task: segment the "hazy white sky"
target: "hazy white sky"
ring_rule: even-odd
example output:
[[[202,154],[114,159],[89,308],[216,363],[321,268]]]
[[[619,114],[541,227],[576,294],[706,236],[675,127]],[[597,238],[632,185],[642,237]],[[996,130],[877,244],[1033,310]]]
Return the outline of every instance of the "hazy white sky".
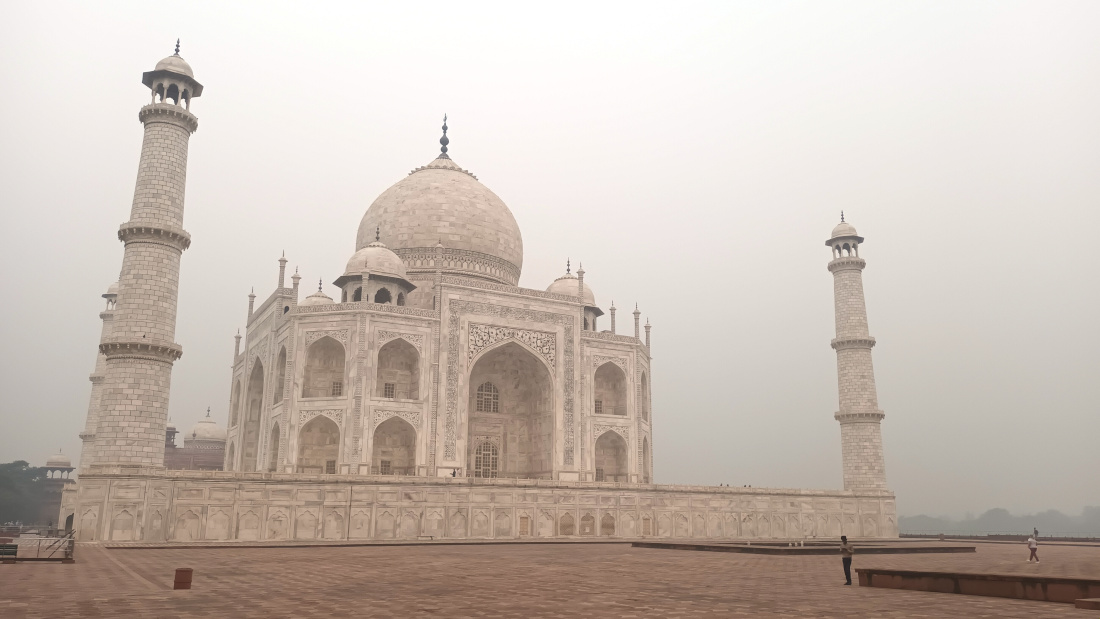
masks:
[[[865,280],[889,478],[902,514],[957,514],[999,506],[1018,511],[1100,505],[1100,279],[1100,46],[1100,4],[1094,2],[516,3],[8,3],[0,7],[0,195],[5,290],[0,361],[0,461],[24,459],[40,464],[57,448],[77,458],[106,289],[122,265],[116,227],[128,218],[142,134],[136,111],[149,100],[140,76],[171,51],[177,37],[205,92],[192,106],[201,123],[191,142],[185,226],[194,239],[182,262],[177,339],[186,353],[174,368],[171,411],[176,425],[187,430],[209,407],[225,423],[234,332],[244,324],[250,286],[263,300],[275,286],[281,250],[308,281],[335,279],[353,250],[358,221],[377,194],[437,154],[441,115],[450,114],[451,156],[507,201],[524,233],[523,287],[544,288],[563,271],[566,257],[583,262],[600,306],[622,308],[620,332],[629,332],[634,301],[653,323],[654,460],[657,482],[829,488],[841,485],[831,281],[825,240],[842,208],[865,239]]]

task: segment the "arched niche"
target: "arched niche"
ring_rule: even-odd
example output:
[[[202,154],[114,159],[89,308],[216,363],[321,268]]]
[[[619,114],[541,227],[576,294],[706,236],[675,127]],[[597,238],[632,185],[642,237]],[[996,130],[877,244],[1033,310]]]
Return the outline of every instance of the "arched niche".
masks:
[[[650,452],[648,438],[643,438],[642,451],[642,465],[641,467],[642,483],[651,483],[650,460]]]
[[[230,414],[230,427],[236,426],[238,422],[238,417],[240,402],[241,386],[241,382],[238,378],[234,383],[231,397]]]
[[[304,425],[299,433],[297,467],[298,472],[316,474],[331,474],[336,472],[339,453],[340,429],[332,419],[322,415],[318,415]]]
[[[416,475],[416,431],[408,422],[399,417],[392,417],[376,426],[373,438],[372,472],[376,474],[389,475]]]
[[[640,375],[640,390],[638,403],[642,420],[649,420],[650,407],[649,404],[649,387],[646,373],[643,371]]]
[[[374,385],[376,397],[419,400],[419,385],[420,381],[419,354],[415,347],[405,340],[399,338],[389,341],[379,349],[376,380]]]
[[[617,433],[612,431],[606,431],[597,438],[594,451],[595,457],[596,481],[623,482],[628,481],[628,447],[625,439]]]
[[[331,337],[325,336],[312,343],[307,350],[304,375],[302,385],[302,398],[338,397],[344,396],[345,360],[345,350],[342,344]]]
[[[245,471],[257,471],[257,462],[264,389],[264,368],[262,362],[257,359],[254,364],[248,382],[245,406],[245,415],[242,433],[242,460],[240,470]]]
[[[280,349],[274,370],[275,372],[275,379],[273,385],[273,390],[272,403],[275,404],[282,402],[284,395],[285,372],[287,361],[287,354],[285,346]]]
[[[627,412],[627,378],[625,373],[617,364],[610,362],[606,362],[597,368],[594,379],[594,393],[593,412],[597,414],[626,416]]]
[[[275,473],[278,469],[278,460],[280,444],[280,425],[276,422],[272,428],[269,443],[269,447],[268,470]]]
[[[474,451],[480,442],[491,438],[500,446],[498,476],[509,478],[551,478],[553,464],[554,411],[553,386],[550,370],[544,362],[527,348],[515,342],[507,342],[484,353],[476,360],[469,377],[468,412],[467,470],[473,462]],[[479,407],[478,387],[489,383],[496,391],[496,406],[486,406],[484,390]]]

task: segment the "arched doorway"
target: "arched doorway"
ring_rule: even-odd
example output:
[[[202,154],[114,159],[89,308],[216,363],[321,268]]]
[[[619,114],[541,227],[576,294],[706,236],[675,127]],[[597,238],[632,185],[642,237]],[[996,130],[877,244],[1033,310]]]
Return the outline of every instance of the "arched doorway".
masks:
[[[249,378],[246,397],[246,412],[243,426],[242,459],[240,471],[255,471],[258,467],[257,461],[260,430],[260,421],[263,403],[264,383],[264,370],[263,365],[260,361],[256,360]]]
[[[475,447],[474,454],[473,464],[471,468],[471,472],[474,477],[496,478],[499,474],[499,448],[495,444],[488,440],[484,440]]]
[[[379,349],[378,358],[377,380],[375,382],[375,397],[418,400],[419,396],[419,353],[410,343],[403,339],[398,338],[387,343]]]
[[[416,475],[416,431],[410,424],[400,417],[392,417],[378,425],[373,436],[372,472],[376,474],[389,475]]]
[[[551,479],[553,466],[554,410],[552,380],[546,364],[524,346],[514,342],[507,342],[482,355],[475,363],[470,374],[467,409],[469,421],[466,459],[468,471],[472,474],[476,458],[475,450],[487,441],[498,446],[498,477]]]
[[[627,412],[627,378],[623,370],[617,365],[611,362],[606,362],[596,370],[594,380],[594,405],[593,410],[594,414],[626,416]]]
[[[596,481],[608,481],[623,482],[628,481],[628,454],[626,441],[621,435],[612,431],[605,431],[595,442],[595,459]]]
[[[302,398],[339,397],[344,395],[345,353],[344,347],[335,339],[326,336],[319,339],[308,347],[307,351],[302,391]]]
[[[280,427],[278,423],[275,423],[272,428],[269,445],[269,463],[268,470],[275,473],[278,469],[278,460],[280,445]]]
[[[319,415],[304,425],[300,433],[298,444],[297,470],[302,473],[323,474],[335,474],[339,451],[340,431],[335,422],[327,417]]]

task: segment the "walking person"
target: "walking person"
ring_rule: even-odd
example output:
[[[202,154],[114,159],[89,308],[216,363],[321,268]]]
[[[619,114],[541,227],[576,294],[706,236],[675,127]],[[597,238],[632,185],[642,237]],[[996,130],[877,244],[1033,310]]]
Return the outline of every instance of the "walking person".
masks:
[[[1028,547],[1030,550],[1030,555],[1028,560],[1029,564],[1033,558],[1036,563],[1040,562],[1037,553],[1037,549],[1038,543],[1035,535],[1032,535],[1027,541]]]
[[[852,585],[851,572],[851,566],[854,550],[853,546],[849,543],[847,537],[842,535],[841,538],[841,542],[840,551],[842,555],[842,562],[846,580],[845,585]]]

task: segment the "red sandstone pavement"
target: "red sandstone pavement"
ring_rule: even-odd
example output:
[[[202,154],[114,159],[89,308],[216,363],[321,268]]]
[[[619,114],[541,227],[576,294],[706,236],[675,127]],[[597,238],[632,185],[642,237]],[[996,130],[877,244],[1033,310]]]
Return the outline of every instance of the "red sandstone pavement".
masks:
[[[794,557],[631,548],[628,544],[570,544],[260,548],[108,549],[96,544],[79,544],[74,565],[23,563],[0,566],[0,617],[16,619],[67,617],[518,617],[1036,617],[1097,617],[1097,613],[1063,604],[844,586],[839,557],[806,556]],[[1042,547],[1043,564],[1027,564],[1024,546],[979,544],[976,554],[856,556],[855,566],[1035,574],[1100,578],[1100,547]],[[171,591],[175,567],[194,568],[194,588],[189,591]]]

